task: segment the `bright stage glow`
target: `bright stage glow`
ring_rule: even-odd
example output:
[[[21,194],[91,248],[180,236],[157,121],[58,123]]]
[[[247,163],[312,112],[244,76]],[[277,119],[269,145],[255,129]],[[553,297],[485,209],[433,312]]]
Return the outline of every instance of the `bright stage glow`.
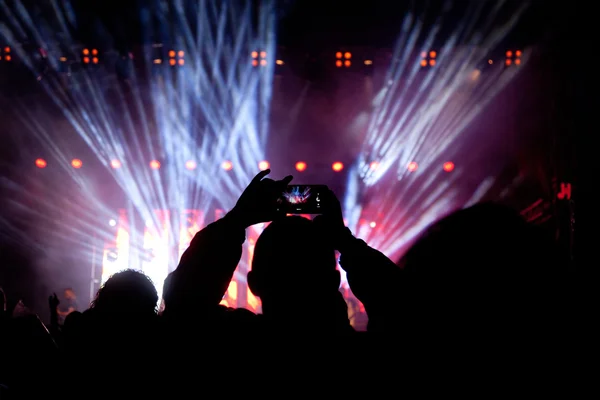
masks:
[[[191,170],[192,170],[196,169],[197,165],[197,163],[196,162],[192,160],[188,160],[185,165],[186,169]]]
[[[78,169],[82,167],[82,161],[79,159],[73,159],[71,162],[72,167]]]
[[[454,170],[455,166],[453,162],[445,162],[443,165],[443,170],[446,172],[450,172]]]
[[[225,161],[221,164],[221,168],[226,171],[231,171],[233,168],[233,164],[229,161]]]
[[[258,165],[259,170],[263,171],[269,169],[270,167],[270,163],[267,161],[261,161]]]
[[[114,159],[112,160],[111,160],[110,164],[113,169],[117,169],[121,167],[121,162],[119,160],[115,159]]]
[[[124,75],[119,77],[109,56],[88,47],[85,55],[80,45],[71,41],[75,34],[70,29],[84,22],[76,20],[68,0],[48,13],[38,13],[23,7],[3,21],[3,34],[18,52],[19,60],[38,77],[39,84],[62,115],[50,115],[43,122],[30,107],[23,107],[18,117],[49,154],[45,161],[68,168],[71,158],[68,154],[80,154],[73,142],[56,136],[49,127],[61,123],[60,131],[71,130],[64,137],[77,136],[99,160],[126,198],[122,207],[128,209],[128,221],[117,220],[116,231],[106,223],[115,213],[114,205],[108,202],[110,191],[93,187],[92,164],[86,161],[86,175],[67,168],[66,177],[83,189],[77,195],[85,198],[74,209],[84,228],[72,228],[72,218],[58,221],[68,240],[80,243],[91,261],[96,250],[85,239],[92,235],[112,242],[110,251],[104,251],[102,280],[121,269],[146,267],[158,289],[162,289],[162,279],[177,263],[177,248],[187,243],[179,240],[178,223],[186,209],[206,211],[210,208],[230,210],[240,194],[257,171],[258,164],[264,160],[269,128],[270,103],[275,62],[275,2],[267,0],[255,7],[247,2],[224,2],[213,0],[184,4],[176,1],[168,7],[158,7],[152,2],[143,4],[140,13],[156,16],[145,21],[142,30],[150,37],[163,37],[163,26],[153,25],[156,20],[171,25],[170,42],[150,44],[132,56],[126,53],[117,57]],[[56,204],[73,202],[65,192],[37,199],[48,210],[61,209]],[[47,65],[40,74],[38,52],[28,54],[18,42],[37,43],[47,52]],[[255,49],[262,68],[253,68],[247,62],[248,49]],[[161,226],[156,210],[168,210],[173,221]],[[142,250],[152,246],[153,261],[148,265]],[[61,33],[61,41],[57,40],[46,27],[56,27]],[[194,160],[203,168],[196,167],[192,175],[187,161]],[[243,273],[235,276],[240,283],[246,278]],[[93,58],[97,58],[99,66],[92,69]],[[248,267],[245,259],[239,264],[242,269]],[[140,65],[145,65],[146,71],[137,72]],[[62,59],[70,61],[68,71]],[[123,77],[127,79],[127,85],[120,85]],[[108,44],[115,38],[102,38]],[[30,213],[40,212],[31,206]]]
[[[47,162],[43,159],[39,158],[35,160],[35,166],[41,169],[46,168],[47,164]]]
[[[113,227],[116,226],[117,222],[115,219],[110,219],[109,222],[109,226]]]
[[[490,142],[482,131],[477,137],[473,137],[471,124],[512,80],[522,68],[506,68],[488,63],[489,55],[498,52],[498,47],[516,25],[528,5],[524,4],[509,10],[514,5],[502,4],[494,5],[483,5],[459,20],[450,21],[454,30],[446,29],[444,17],[440,15],[432,29],[424,28],[426,15],[406,14],[391,58],[392,62],[383,81],[388,83],[374,97],[360,157],[349,173],[348,189],[344,203],[344,213],[348,216],[350,228],[369,243],[394,259],[398,258],[424,228],[438,218],[481,198],[494,181],[494,169],[471,194],[461,190],[459,183],[465,175],[482,169],[466,166],[474,161],[477,152],[465,150]],[[377,229],[368,229],[369,225],[359,222],[378,215]],[[462,167],[458,170],[447,160],[459,156]],[[507,21],[495,17],[507,11],[514,17]],[[378,168],[371,167],[372,160],[377,160]],[[443,43],[439,48],[432,49],[434,43]],[[527,62],[523,57],[521,66]]]
[[[300,161],[295,164],[295,169],[300,172],[302,172],[306,170],[307,166],[306,162]]]
[[[344,167],[343,163],[339,162],[336,162],[332,164],[332,167],[333,171],[338,172],[342,171]]]

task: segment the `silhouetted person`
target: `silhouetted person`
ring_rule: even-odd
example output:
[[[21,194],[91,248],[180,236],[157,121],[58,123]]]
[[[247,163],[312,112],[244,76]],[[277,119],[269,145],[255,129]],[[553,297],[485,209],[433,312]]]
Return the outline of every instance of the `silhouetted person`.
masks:
[[[68,288],[64,290],[63,298],[64,296],[63,301],[60,301],[58,305],[57,312],[59,319],[59,323],[60,325],[64,324],[65,318],[72,312],[78,310],[77,300],[76,295],[73,289]]]
[[[89,369],[78,371],[78,379],[85,384],[92,385],[107,394],[115,390],[132,390],[137,392],[141,390],[151,390],[151,377],[154,372],[155,364],[151,361],[159,351],[160,339],[157,311],[158,294],[151,280],[142,272],[134,270],[125,270],[112,275],[99,290],[89,309],[80,316],[78,314],[66,321],[65,333],[67,356],[75,365],[90,365]],[[91,354],[98,355],[100,363],[88,363]],[[97,378],[110,371],[111,377],[105,380]]]
[[[263,315],[269,328],[275,331],[282,330],[312,331],[321,333],[334,332],[342,333],[352,331],[348,317],[347,306],[339,290],[340,275],[336,268],[336,258],[333,246],[329,243],[315,224],[309,219],[294,216],[275,220],[262,232],[255,245],[252,269],[248,274],[248,284],[253,293],[261,299]]]
[[[522,333],[532,329],[536,330],[550,322],[559,305],[556,296],[561,290],[556,286],[559,271],[556,265],[550,241],[536,228],[529,225],[513,210],[495,204],[479,204],[467,209],[456,212],[432,225],[405,255],[400,263],[403,268],[402,280],[399,290],[403,312],[398,316],[422,327],[467,330],[487,333],[512,332]]]
[[[338,290],[340,279],[336,266],[334,248],[324,242],[311,221],[300,217],[287,218],[276,210],[277,200],[292,177],[279,181],[263,179],[270,171],[266,170],[258,174],[243,193],[233,210],[224,218],[208,226],[198,233],[183,256],[177,269],[165,281],[165,316],[171,321],[183,322],[192,315],[210,329],[221,332],[237,332],[241,329],[250,332],[265,331],[348,332],[352,331],[347,314],[346,305]],[[218,305],[226,291],[241,257],[246,228],[255,223],[273,221],[260,236],[254,250],[254,269],[248,276],[250,289],[263,300],[264,321],[245,309],[232,310]]]

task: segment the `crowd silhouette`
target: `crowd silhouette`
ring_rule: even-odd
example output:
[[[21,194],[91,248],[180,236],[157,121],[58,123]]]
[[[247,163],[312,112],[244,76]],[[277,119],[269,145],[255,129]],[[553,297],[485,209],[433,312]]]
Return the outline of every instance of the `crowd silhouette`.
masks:
[[[159,393],[192,390],[207,395],[227,368],[236,368],[235,357],[267,365],[273,370],[310,358],[309,372],[319,367],[319,358],[341,361],[340,352],[317,351],[306,343],[335,343],[351,354],[361,347],[346,348],[358,340],[382,334],[404,343],[429,337],[459,337],[481,341],[539,335],[560,325],[568,311],[561,295],[567,291],[550,240],[510,209],[494,204],[479,204],[454,213],[430,226],[397,264],[356,236],[345,226],[340,203],[331,191],[322,194],[326,209],[312,220],[277,212],[276,201],[292,176],[277,181],[267,178],[269,170],[257,174],[228,215],[198,231],[175,270],[164,281],[162,312],[158,312],[159,297],[153,283],[140,271],[126,270],[109,277],[87,310],[77,310],[74,294],[66,296],[71,301],[62,306],[56,295],[50,296],[51,322],[48,329],[35,314],[22,305],[7,311],[5,294],[0,291],[0,399],[27,398],[72,390],[74,398],[134,393],[136,397],[162,397]],[[256,242],[251,270],[247,277],[249,288],[262,302],[262,315],[220,305],[241,257],[246,227],[263,222],[270,222]],[[366,333],[356,332],[349,322],[347,305],[339,290],[340,274],[336,267],[336,251],[352,292],[364,306],[369,319]],[[262,368],[261,379],[268,384],[271,378]]]

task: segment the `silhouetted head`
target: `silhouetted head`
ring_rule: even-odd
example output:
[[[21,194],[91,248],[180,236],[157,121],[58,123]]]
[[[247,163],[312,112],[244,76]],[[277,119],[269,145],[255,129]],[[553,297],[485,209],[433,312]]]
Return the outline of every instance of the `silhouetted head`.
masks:
[[[152,282],[146,275],[139,271],[129,269],[117,273],[111,276],[100,289],[97,294],[91,305],[92,309],[106,313],[121,314],[155,314],[158,300],[158,294]]]
[[[65,299],[71,300],[75,300],[76,298],[76,296],[74,290],[71,288],[66,288],[64,291],[64,295]]]
[[[403,286],[399,291],[410,303],[418,307],[428,303],[428,310],[442,310],[447,313],[468,309],[480,315],[493,315],[493,310],[509,310],[514,313],[519,312],[535,298],[543,298],[542,293],[555,272],[552,261],[551,247],[540,231],[526,223],[517,212],[503,206],[485,203],[477,205],[454,213],[432,225],[399,262],[404,272]]]
[[[339,293],[340,275],[336,268],[335,251],[322,236],[317,227],[311,220],[296,216],[291,216],[274,221],[264,230],[256,242],[252,265],[252,270],[248,275],[249,286],[253,293],[261,298],[266,316],[268,309],[283,305],[292,307],[315,303],[322,303]]]

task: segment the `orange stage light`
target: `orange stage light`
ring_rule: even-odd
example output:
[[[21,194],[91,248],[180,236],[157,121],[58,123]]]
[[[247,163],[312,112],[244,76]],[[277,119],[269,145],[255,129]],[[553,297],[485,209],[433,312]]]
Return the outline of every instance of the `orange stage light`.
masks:
[[[71,162],[72,167],[78,169],[82,167],[82,161],[79,159],[73,159]]]
[[[161,164],[158,160],[152,160],[149,164],[151,169],[158,170],[160,168]]]
[[[221,166],[224,170],[229,171],[233,169],[233,166],[231,162],[229,161],[224,161],[221,165]]]
[[[332,164],[332,168],[335,172],[339,172],[343,170],[344,166],[342,162],[335,162]]]
[[[269,169],[270,167],[270,163],[267,161],[262,161],[258,163],[259,170],[263,171]]]
[[[306,162],[300,161],[295,164],[296,171],[302,172],[306,170],[307,166]]]
[[[455,167],[454,163],[450,161],[444,163],[443,166],[444,171],[449,172],[453,171],[453,170]]]
[[[43,159],[41,158],[39,158],[35,160],[35,166],[41,169],[45,168],[47,166],[47,162]]]
[[[409,163],[407,167],[408,171],[413,172],[417,170],[418,168],[418,164],[415,162],[413,161]]]

